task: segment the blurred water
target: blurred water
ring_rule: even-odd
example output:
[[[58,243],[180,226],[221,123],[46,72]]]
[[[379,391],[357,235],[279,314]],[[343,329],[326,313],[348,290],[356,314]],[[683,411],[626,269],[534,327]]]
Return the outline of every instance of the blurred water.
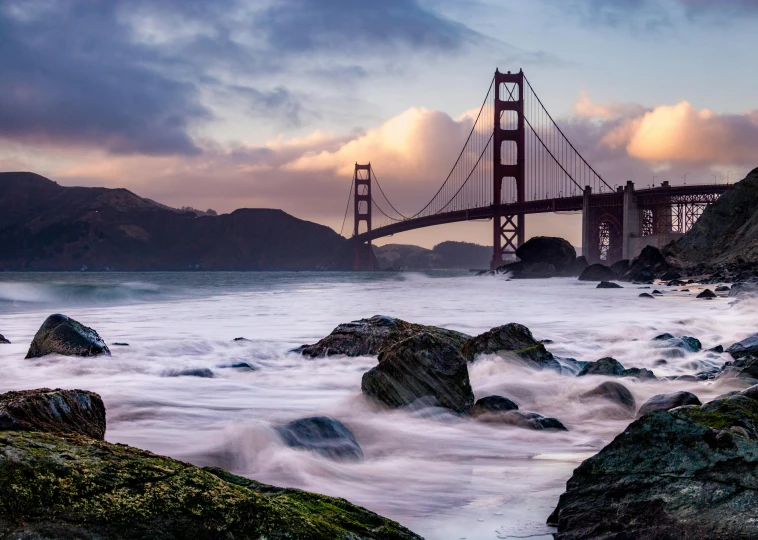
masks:
[[[756,331],[756,304],[696,300],[697,286],[686,294],[664,287],[665,295],[654,300],[639,298],[638,286],[606,290],[572,279],[506,281],[502,276],[474,277],[464,272],[423,273],[164,273],[100,274],[0,274],[0,332],[14,343],[0,346],[0,391],[41,387],[85,388],[102,394],[108,414],[107,441],[121,442],[202,465],[214,464],[270,484],[298,487],[345,498],[397,520],[429,539],[548,538],[551,531],[545,523],[574,468],[621,432],[631,420],[610,404],[581,402],[577,396],[605,380],[600,377],[574,377],[547,372],[530,372],[496,358],[480,358],[469,370],[476,398],[498,393],[517,401],[521,409],[559,418],[571,431],[564,433],[545,433],[463,419],[441,412],[374,411],[361,399],[360,376],[377,363],[375,357],[308,359],[287,351],[319,339],[343,322],[380,313],[475,334],[508,322],[523,322],[540,339],[551,339],[548,349],[557,355],[588,361],[611,355],[627,367],[647,367],[660,376],[691,374],[729,359],[705,352],[675,357],[650,339],[661,332],[699,337],[705,348],[734,342]],[[311,415],[327,415],[339,419],[353,430],[367,457],[363,463],[336,463],[307,452],[282,447],[271,425]],[[30,341],[47,314],[62,312],[97,330],[109,344],[126,341],[130,347],[111,346],[113,357],[23,359]],[[738,382],[641,381],[622,379],[640,404],[656,393],[690,390],[703,400],[746,385]],[[215,378],[164,376],[187,368],[210,368]],[[220,366],[246,361],[259,369],[245,372]]]

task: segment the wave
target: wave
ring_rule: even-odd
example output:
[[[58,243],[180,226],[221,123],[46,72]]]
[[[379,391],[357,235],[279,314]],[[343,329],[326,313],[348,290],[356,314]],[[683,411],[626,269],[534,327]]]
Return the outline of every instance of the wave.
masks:
[[[152,301],[169,296],[177,295],[179,291],[174,288],[141,282],[109,283],[95,284],[91,283],[53,282],[7,281],[0,283],[0,305],[20,306],[35,305],[75,305],[129,303]]]

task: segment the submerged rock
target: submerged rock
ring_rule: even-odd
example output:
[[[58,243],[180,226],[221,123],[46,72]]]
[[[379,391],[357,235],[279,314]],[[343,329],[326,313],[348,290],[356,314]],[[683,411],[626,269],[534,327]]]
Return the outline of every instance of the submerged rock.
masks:
[[[42,388],[42,389],[8,392],[0,395],[0,431],[20,431],[79,434],[102,440],[104,437],[106,426],[105,407],[99,394],[82,390],[70,390]]]
[[[660,346],[683,350],[687,352],[695,353],[702,350],[702,344],[698,339],[689,336],[685,336],[678,338],[669,333],[665,333],[655,337],[653,341],[658,341],[662,342]]]
[[[758,358],[758,333],[732,345],[726,349],[726,352],[730,354],[733,358],[738,359],[749,357]]]
[[[591,390],[580,395],[580,398],[584,400],[597,398],[606,400],[619,405],[633,412],[636,410],[636,402],[631,392],[624,386],[617,382],[609,381],[603,383]]]
[[[638,296],[641,298],[646,298],[651,299],[655,298],[654,296],[648,293],[642,293]]]
[[[666,411],[678,407],[686,405],[701,405],[700,401],[695,394],[683,391],[679,391],[673,393],[656,395],[647,400],[640,408],[637,414],[641,416],[649,412],[658,411]]]
[[[238,362],[231,364],[227,364],[218,366],[219,368],[226,369],[236,369],[244,371],[257,371],[259,368],[247,362]]]
[[[187,368],[185,369],[170,369],[163,372],[162,375],[164,377],[182,377],[187,376],[205,378],[214,378],[214,372],[208,368]]]
[[[595,281],[599,282],[604,281],[610,281],[616,279],[616,275],[610,267],[597,263],[589,266],[579,275],[578,279],[581,281]]]
[[[698,406],[690,406],[644,414],[596,455],[586,460],[575,470],[548,523],[557,527],[556,540],[576,540],[590,538],[623,539],[660,539],[717,538],[723,540],[758,538],[758,440],[754,437],[758,426],[758,402],[745,396],[737,395]]]
[[[481,414],[477,418],[477,420],[489,423],[497,423],[511,425],[522,428],[536,430],[548,430],[569,431],[558,419],[544,416],[533,412],[524,412],[516,410],[506,411],[507,412]]]
[[[382,350],[412,336],[423,332],[435,336],[439,339],[447,342],[459,349],[470,336],[459,332],[437,327],[414,324],[396,318],[379,315],[373,317],[339,325],[333,332],[313,345],[304,345],[297,349],[301,354],[312,357],[339,355],[351,356],[376,355]]]
[[[110,355],[110,351],[103,340],[94,329],[85,326],[73,319],[61,314],[54,314],[47,318],[35,335],[25,358],[36,358],[51,354],[58,354],[70,356],[93,356],[103,354]]]
[[[701,299],[711,299],[717,297],[717,296],[714,292],[709,289],[705,289],[700,293],[696,296],[696,298]]]
[[[363,459],[363,452],[354,435],[345,425],[338,421],[330,418],[321,416],[299,419],[274,428],[287,446],[310,450],[330,459],[342,461],[359,461]]]
[[[0,344],[9,344],[12,343],[1,334],[0,335]]]
[[[421,539],[395,522],[343,500],[298,490],[273,487],[211,467],[202,468],[120,444],[111,444],[80,436],[58,436],[42,433],[0,432],[0,531],[7,538],[101,539],[118,540],[151,539],[194,539],[225,540],[229,539],[388,540]]]
[[[596,289],[610,289],[623,288],[622,286],[616,283],[607,281],[602,281],[597,285]]]
[[[450,341],[428,333],[420,333],[383,350],[379,355],[379,364],[364,374],[361,385],[362,393],[390,407],[403,407],[423,398],[433,398],[439,406],[459,412],[468,412],[474,404],[474,398],[469,379],[466,360]]]
[[[622,376],[624,372],[624,368],[622,364],[612,357],[604,357],[597,361],[586,363],[577,376],[594,375],[617,376]]]
[[[510,399],[501,396],[493,395],[478,399],[471,410],[471,415],[476,417],[485,414],[493,414],[505,412],[518,409],[518,405]]]
[[[493,328],[489,331],[467,340],[461,348],[461,353],[466,360],[473,362],[477,356],[484,354],[496,354],[507,359],[512,359],[523,365],[537,370],[550,369],[560,371],[560,364],[541,342],[537,341],[526,326],[516,323],[510,323],[502,326]]]

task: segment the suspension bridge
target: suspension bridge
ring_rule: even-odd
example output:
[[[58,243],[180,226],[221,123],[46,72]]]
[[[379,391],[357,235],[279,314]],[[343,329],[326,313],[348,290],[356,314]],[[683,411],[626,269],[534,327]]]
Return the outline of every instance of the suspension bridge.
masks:
[[[611,263],[624,258],[632,258],[646,245],[663,245],[688,231],[706,207],[729,188],[722,184],[670,186],[666,181],[659,186],[636,191],[631,181],[614,189],[584,158],[551,116],[522,71],[501,73],[497,69],[464,145],[437,191],[421,209],[414,213],[401,213],[388,197],[370,164],[356,164],[345,216],[352,205],[354,224],[352,237],[355,269],[373,269],[372,240],[420,228],[461,221],[491,219],[493,223],[493,255],[491,267],[495,268],[514,256],[516,250],[525,240],[525,216],[529,214],[582,211],[582,248],[589,262]]]

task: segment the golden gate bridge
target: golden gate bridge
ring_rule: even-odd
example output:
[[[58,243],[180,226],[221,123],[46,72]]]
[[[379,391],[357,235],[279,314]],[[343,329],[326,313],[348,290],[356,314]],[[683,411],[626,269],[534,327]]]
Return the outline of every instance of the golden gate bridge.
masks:
[[[370,164],[356,164],[345,218],[352,205],[354,224],[352,237],[355,270],[372,269],[371,240],[402,232],[442,224],[470,220],[491,219],[493,223],[493,268],[503,264],[525,240],[525,216],[529,214],[582,211],[582,251],[589,261],[611,263],[624,258],[632,258],[645,245],[664,244],[689,230],[706,206],[728,189],[727,185],[696,185],[672,186],[665,182],[658,187],[636,190],[632,181],[615,189],[586,161],[551,116],[522,71],[502,73],[496,70],[464,145],[438,190],[420,210],[408,215],[401,213],[389,199]]]

